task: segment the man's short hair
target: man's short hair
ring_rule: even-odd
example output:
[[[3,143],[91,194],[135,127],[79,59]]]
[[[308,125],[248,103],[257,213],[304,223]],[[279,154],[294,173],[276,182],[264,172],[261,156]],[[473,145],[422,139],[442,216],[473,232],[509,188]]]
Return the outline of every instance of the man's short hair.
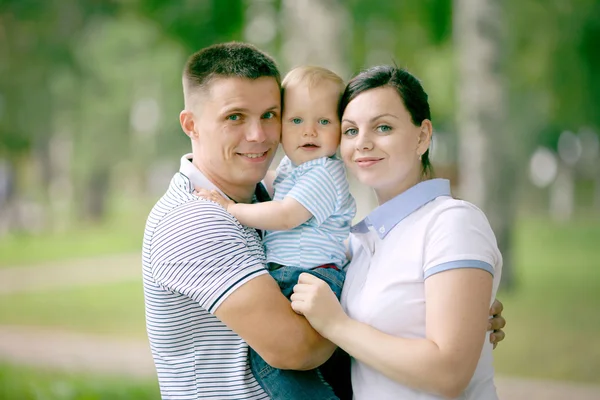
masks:
[[[279,70],[273,58],[251,44],[238,42],[227,42],[213,45],[200,50],[189,57],[183,72],[183,87],[185,100],[190,95],[192,91],[206,87],[212,79],[219,77],[234,77],[245,78],[254,80],[263,77],[273,77],[279,85],[281,81]]]

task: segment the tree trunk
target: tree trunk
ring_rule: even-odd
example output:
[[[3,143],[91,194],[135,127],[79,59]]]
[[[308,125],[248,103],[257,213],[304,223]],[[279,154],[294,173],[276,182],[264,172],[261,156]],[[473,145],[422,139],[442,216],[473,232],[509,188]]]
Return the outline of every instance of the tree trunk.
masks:
[[[99,222],[106,216],[108,195],[110,183],[110,168],[97,166],[91,173],[87,180],[87,186],[85,194],[85,205],[84,214],[87,220],[94,222]]]
[[[480,207],[486,214],[496,235],[504,260],[502,276],[502,286],[508,289],[515,287],[512,258],[512,232],[515,215],[517,153],[510,151],[514,149],[513,136],[506,127],[508,122],[505,85],[503,81],[501,62],[505,36],[502,3],[492,0],[454,0],[454,37],[458,63],[458,121],[457,125],[459,133],[459,195]]]
[[[348,68],[350,64],[348,57],[350,44],[348,40],[350,32],[345,31],[349,25],[349,14],[338,0],[282,0],[281,18],[283,33],[281,54],[282,54],[284,67],[288,70],[294,67],[307,64],[321,66],[332,70],[346,80],[350,78]],[[356,181],[353,177],[349,176],[351,192],[356,200],[358,210],[356,220],[359,220],[368,214],[377,204],[376,199],[373,192]]]

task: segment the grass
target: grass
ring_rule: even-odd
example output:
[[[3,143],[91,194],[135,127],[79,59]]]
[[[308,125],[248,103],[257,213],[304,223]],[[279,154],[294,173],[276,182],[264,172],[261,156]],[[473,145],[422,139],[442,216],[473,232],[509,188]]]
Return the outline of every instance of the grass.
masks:
[[[504,375],[600,383],[600,320],[598,312],[600,308],[600,223],[591,219],[575,221],[564,225],[541,219],[528,218],[517,225],[515,253],[518,287],[512,292],[500,292],[499,297],[505,305],[504,314],[508,321],[506,339],[494,353],[497,372]],[[33,294],[19,294],[0,296],[0,324],[47,325],[87,332],[145,338],[142,290],[140,281],[64,290],[46,291]]]
[[[128,400],[132,399],[141,400],[160,400],[160,395],[157,382],[153,380],[148,381],[117,378],[92,376],[80,374],[71,374],[4,365],[0,365],[0,400]]]
[[[498,297],[504,302],[507,321],[507,339],[494,353],[497,372],[509,375],[600,383],[600,319],[598,312],[600,305],[600,224],[593,220],[582,220],[563,225],[541,220],[528,220],[518,225],[515,253],[517,268],[518,288],[512,293],[501,292]]]
[[[69,230],[61,233],[44,232],[37,234],[18,233],[0,237],[0,267],[21,266],[33,265],[42,262],[55,261],[131,252],[140,251],[142,243],[143,233],[146,218],[152,206],[146,201],[142,204],[129,204],[122,200],[114,207],[112,211],[103,222],[98,224],[78,223]]]
[[[65,290],[50,290],[33,293],[28,293],[0,296],[0,324],[43,326],[53,326],[76,331],[121,336],[142,339],[146,338],[143,294],[141,281],[104,285],[79,287]]]

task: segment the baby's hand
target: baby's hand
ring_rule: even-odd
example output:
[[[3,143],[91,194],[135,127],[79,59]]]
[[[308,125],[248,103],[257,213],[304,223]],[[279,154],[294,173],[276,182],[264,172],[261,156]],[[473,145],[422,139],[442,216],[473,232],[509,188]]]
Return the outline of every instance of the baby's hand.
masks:
[[[227,199],[214,189],[210,191],[202,188],[194,191],[194,194],[197,196],[217,203],[227,210],[232,204],[236,204],[231,200]]]

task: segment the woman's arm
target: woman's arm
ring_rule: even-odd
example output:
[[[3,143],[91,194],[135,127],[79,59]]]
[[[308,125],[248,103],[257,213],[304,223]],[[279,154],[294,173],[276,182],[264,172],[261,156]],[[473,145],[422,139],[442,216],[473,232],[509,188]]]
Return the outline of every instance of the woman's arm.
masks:
[[[481,354],[488,322],[488,313],[492,288],[492,277],[490,273],[479,269],[466,268],[450,270],[433,275],[425,281],[426,303],[426,339],[405,339],[384,333],[366,324],[350,319],[345,313],[325,283],[308,274],[302,274],[292,297],[294,310],[304,315],[317,331],[354,357],[394,380],[411,387],[449,397],[456,397],[466,388],[472,377]],[[401,318],[401,316],[390,316],[390,318]]]

